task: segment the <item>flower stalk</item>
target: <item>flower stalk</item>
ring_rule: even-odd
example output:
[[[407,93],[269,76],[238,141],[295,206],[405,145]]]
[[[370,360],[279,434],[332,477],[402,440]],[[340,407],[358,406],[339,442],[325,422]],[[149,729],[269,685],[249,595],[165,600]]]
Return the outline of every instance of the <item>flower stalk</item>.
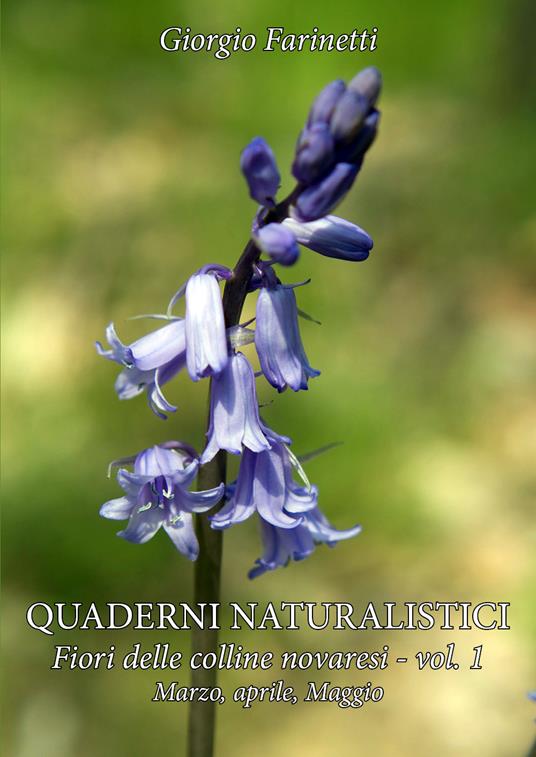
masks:
[[[198,603],[220,603],[221,570],[223,547],[223,533],[211,528],[208,517],[197,516],[196,521],[196,533],[199,544],[199,556],[194,566],[194,605]],[[223,294],[223,308],[226,328],[238,325],[240,317],[253,271],[253,266],[260,256],[260,251],[254,242],[250,241],[246,246],[242,255],[234,268],[232,277],[226,282]],[[193,700],[190,705],[188,727],[188,757],[212,757],[214,750],[216,711],[217,704],[213,702],[200,702]],[[227,454],[225,450],[220,450],[214,458],[200,468],[198,476],[198,485],[209,488],[226,482]],[[196,628],[192,632],[192,654],[199,652],[203,654],[216,651],[218,642],[218,629]],[[191,686],[214,688],[217,684],[218,669],[214,667],[208,670],[199,667],[191,672]]]
[[[267,427],[260,416],[255,379],[260,374],[279,392],[307,390],[309,381],[320,373],[309,364],[298,327],[298,314],[313,320],[299,310],[294,290],[306,282],[288,284],[281,281],[273,266],[291,267],[300,255],[299,244],[327,257],[354,262],[367,259],[374,242],[363,229],[330,213],[348,192],[376,135],[380,115],[375,105],[381,85],[381,75],[372,67],[361,72],[346,85],[338,80],[324,88],[314,103],[298,141],[292,172],[298,184],[288,197],[276,203],[280,175],[273,152],[263,138],[255,138],[242,152],[240,164],[252,198],[260,204],[251,226],[251,237],[233,270],[216,263],[203,264],[171,297],[166,313],[142,316],[168,322],[130,344],[123,344],[111,323],[106,330],[107,348],[96,342],[97,353],[122,367],[114,386],[119,399],[129,399],[145,392],[151,410],[162,419],[178,409],[165,398],[161,388],[182,371],[193,381],[210,378],[207,444],[200,454],[184,441],[166,441],[116,461],[118,483],[124,495],[104,503],[99,512],[105,519],[129,521],[117,535],[130,542],[144,544],[162,528],[179,552],[196,563],[194,574],[194,603],[219,605],[222,557],[222,530],[254,517],[260,526],[263,551],[248,575],[251,579],[309,556],[320,543],[331,547],[360,533],[360,525],[341,531],[332,526],[318,505],[318,488],[310,483],[291,447],[292,440]],[[188,757],[212,757],[214,752],[216,703],[193,700],[190,706],[188,732]],[[215,653],[219,642],[217,629],[194,629],[191,654]],[[193,690],[216,688],[218,671],[201,667],[191,672]],[[258,292],[254,330],[239,322],[247,294]],[[228,453],[242,457],[236,481],[226,483]],[[258,375],[241,348],[254,342],[261,369]],[[179,300],[184,300],[184,318],[172,313]],[[197,474],[197,490],[190,489]]]
[[[196,519],[196,533],[199,544],[199,556],[194,565],[194,605],[200,603],[220,603],[221,572],[223,549],[223,532],[212,528],[208,517],[199,515]],[[225,284],[222,301],[226,329],[238,325],[253,273],[253,267],[262,254],[255,241],[249,240],[233,271],[231,278]],[[193,700],[190,705],[188,725],[188,757],[212,757],[214,750],[216,711],[217,704],[212,702],[200,702]],[[199,469],[198,486],[200,490],[212,488],[226,482],[227,452],[221,449],[215,457]],[[218,643],[218,629],[196,628],[192,631],[191,653],[216,652]],[[215,687],[217,683],[217,667],[209,670],[198,668],[191,671],[191,687]],[[265,223],[279,222],[287,216],[289,206],[295,194],[296,190],[267,214]]]

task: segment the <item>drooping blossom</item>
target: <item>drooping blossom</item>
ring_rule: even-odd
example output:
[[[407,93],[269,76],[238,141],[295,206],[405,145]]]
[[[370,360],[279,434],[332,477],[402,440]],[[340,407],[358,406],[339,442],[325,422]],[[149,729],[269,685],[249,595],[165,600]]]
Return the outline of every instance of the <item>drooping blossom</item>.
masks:
[[[153,316],[149,317],[168,319],[166,324],[128,345],[123,344],[117,335],[113,323],[107,327],[106,336],[110,349],[105,349],[100,342],[96,343],[97,352],[102,356],[125,367],[115,382],[115,389],[120,399],[130,399],[145,390],[152,410],[160,417],[165,419],[165,412],[174,412],[177,408],[166,400],[162,392],[162,386],[170,380],[186,365],[191,378],[196,381],[203,377],[214,375],[222,370],[228,360],[228,336],[226,332],[218,278],[228,278],[231,274],[230,270],[223,266],[212,264],[203,267],[182,286],[171,300],[167,316]],[[171,316],[171,309],[178,299],[184,295],[186,300],[186,313],[184,319]]]
[[[218,503],[223,495],[224,485],[204,491],[190,492],[189,487],[198,470],[199,461],[194,451],[186,445],[171,442],[146,449],[127,462],[133,462],[133,473],[122,467],[117,471],[117,481],[125,493],[122,497],[108,501],[99,510],[103,517],[114,520],[129,520],[127,527],[119,532],[118,536],[135,543],[146,543],[162,527],[171,539],[177,549],[193,561],[197,558],[199,548],[193,525],[193,514],[206,512]]]
[[[209,428],[207,432],[207,445],[201,457],[203,465],[213,458],[219,450],[223,449],[233,454],[240,454],[243,447],[253,452],[259,452],[271,447],[266,435],[267,429],[260,420],[255,385],[255,375],[247,358],[240,351],[230,355],[226,366],[221,373],[214,377],[211,384],[210,413]]]
[[[262,556],[256,561],[256,565],[250,570],[248,575],[250,579],[256,578],[264,573],[286,565],[292,560],[297,561],[305,559],[314,551],[315,545],[324,543],[331,547],[335,546],[339,541],[351,538],[359,534],[362,526],[357,525],[350,529],[338,530],[333,527],[319,508],[315,507],[311,510],[305,512],[301,521],[295,528],[282,528],[274,526],[262,518],[260,519],[261,537],[264,550]]]
[[[286,443],[280,438],[273,438],[268,430],[272,448],[256,453],[245,448],[241,461],[237,481],[230,489],[231,494],[226,504],[211,520],[212,528],[224,529],[247,519],[256,511],[266,523],[284,529],[295,529],[301,521],[304,513],[316,507],[318,494],[316,486],[304,486],[295,482],[293,476],[293,463],[295,459],[291,454]]]
[[[228,352],[223,310],[220,290],[217,278],[213,271],[206,272],[202,270],[190,277],[187,283],[185,292],[186,308],[185,323],[186,337],[186,356],[188,372],[193,381],[210,376],[219,374],[227,365],[228,357]]]
[[[186,357],[185,322],[181,319],[173,319],[168,323],[128,345],[123,344],[119,338],[112,323],[106,328],[106,337],[111,349],[105,349],[100,342],[95,343],[98,354],[125,367],[115,381],[115,389],[119,399],[129,399],[146,391],[150,408],[159,416],[165,418],[164,412],[172,412],[177,409],[165,399],[161,387],[177,374],[185,365]]]
[[[310,366],[301,339],[298,323],[298,314],[295,294],[292,287],[275,284],[260,289],[257,302],[256,315],[255,343],[262,371],[268,382],[280,392],[289,387],[295,391],[308,389],[308,379],[319,375],[319,371]]]

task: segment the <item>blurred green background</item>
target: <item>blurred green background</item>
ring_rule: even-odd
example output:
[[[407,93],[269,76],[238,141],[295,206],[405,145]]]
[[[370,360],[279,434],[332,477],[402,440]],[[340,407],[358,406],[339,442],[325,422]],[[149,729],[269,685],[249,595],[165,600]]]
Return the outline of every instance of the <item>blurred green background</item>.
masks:
[[[114,524],[98,518],[98,506],[119,491],[105,473],[108,461],[169,438],[182,438],[202,447],[207,385],[178,378],[166,393],[181,409],[164,424],[149,412],[143,398],[118,403],[113,391],[115,367],[96,358],[93,344],[112,318],[126,340],[141,334],[146,324],[125,320],[134,313],[162,311],[171,293],[205,261],[233,265],[247,238],[254,208],[239,171],[239,150],[259,133],[274,147],[288,190],[293,147],[312,98],[324,84],[374,62],[384,73],[381,133],[341,214],[363,226],[376,239],[373,254],[364,265],[333,261],[304,250],[297,268],[284,273],[286,281],[313,280],[299,291],[299,304],[324,324],[302,323],[302,335],[312,364],[323,372],[306,393],[279,396],[264,410],[268,424],[293,437],[298,454],[339,439],[344,445],[307,465],[310,478],[320,486],[322,507],[337,527],[363,523],[363,535],[332,550],[320,547],[310,559],[249,583],[245,574],[261,551],[251,522],[226,533],[223,601],[510,601],[510,632],[349,633],[279,632],[223,634],[251,649],[374,649],[389,644],[397,656],[456,642],[461,663],[470,664],[473,645],[484,643],[483,671],[417,672],[410,664],[378,674],[330,673],[332,682],[357,686],[369,680],[387,689],[383,702],[358,710],[340,710],[334,704],[260,705],[247,712],[231,702],[219,709],[219,755],[481,755],[516,756],[529,750],[534,711],[525,693],[535,686],[530,574],[536,414],[535,261],[534,179],[529,172],[534,141],[532,7],[530,2],[421,2],[261,4],[155,1],[150,3],[17,0],[5,7],[7,89],[4,120],[4,567],[5,753],[13,757],[183,754],[186,706],[149,703],[158,673],[49,671],[54,641],[94,649],[169,641],[187,651],[187,633],[71,632],[51,639],[25,627],[25,610],[32,601],[189,601],[193,568],[162,534],[140,548],[116,538]],[[285,25],[287,32],[336,32],[378,26],[376,53],[270,54],[260,51],[267,25]],[[207,53],[167,54],[158,49],[159,32],[171,25],[190,26],[197,32],[233,32],[237,25],[259,37],[257,49],[220,62]],[[224,673],[224,690],[252,682],[264,685],[281,676],[277,669],[260,674]],[[300,693],[308,680],[326,681],[326,673],[286,675]],[[261,401],[275,398],[263,387]]]

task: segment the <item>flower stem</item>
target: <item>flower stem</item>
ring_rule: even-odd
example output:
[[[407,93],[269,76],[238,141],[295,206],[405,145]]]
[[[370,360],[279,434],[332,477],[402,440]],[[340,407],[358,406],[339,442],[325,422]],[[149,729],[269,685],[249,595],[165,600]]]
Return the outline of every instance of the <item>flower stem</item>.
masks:
[[[200,549],[194,569],[194,603],[219,603],[223,537],[222,531],[211,529],[207,515],[197,515],[196,520],[196,532]],[[253,273],[253,266],[259,259],[261,251],[251,239],[247,244],[233,271],[233,275],[225,284],[223,295],[223,306],[226,328],[238,325]],[[190,704],[188,728],[188,757],[213,757],[214,749],[216,702],[199,702],[194,699]],[[221,450],[210,462],[200,468],[197,488],[201,491],[215,487],[226,480],[227,453]],[[217,652],[218,630],[196,628],[192,632],[192,654],[199,653]],[[217,667],[209,670],[198,668],[191,671],[191,687],[213,687],[217,684]],[[294,196],[295,192],[266,214],[265,223],[280,221],[287,216],[290,202]]]
[[[211,529],[207,515],[197,515],[196,520],[196,532],[200,549],[194,570],[194,603],[220,603],[220,582],[222,558],[223,535],[221,531]],[[223,297],[224,314],[226,326],[230,327],[238,324],[252,274],[252,267],[260,255],[260,251],[251,240],[247,245],[233,272],[233,276],[225,285]],[[214,749],[216,702],[200,702],[193,700],[190,705],[188,731],[188,757],[212,757]],[[210,462],[200,468],[198,479],[199,490],[210,489],[226,481],[226,464],[227,453],[223,449]],[[199,653],[216,652],[218,641],[218,630],[195,627],[192,632],[192,653]],[[215,687],[217,683],[217,668],[208,669],[198,668],[191,672],[191,687]]]
[[[223,537],[222,532],[211,529],[207,516],[197,515],[196,520],[196,532],[200,549],[199,556],[195,564],[194,575],[194,603],[219,603]],[[208,701],[203,703],[193,700],[190,705],[188,729],[188,757],[212,757],[214,750],[215,718],[216,703]],[[199,486],[213,488],[226,479],[226,452],[221,450],[210,463],[200,469],[198,480]],[[218,640],[218,630],[194,627],[192,634],[192,653],[199,652],[203,654],[216,651]],[[215,687],[217,683],[217,667],[206,670],[202,667],[191,671],[191,683],[192,687]]]

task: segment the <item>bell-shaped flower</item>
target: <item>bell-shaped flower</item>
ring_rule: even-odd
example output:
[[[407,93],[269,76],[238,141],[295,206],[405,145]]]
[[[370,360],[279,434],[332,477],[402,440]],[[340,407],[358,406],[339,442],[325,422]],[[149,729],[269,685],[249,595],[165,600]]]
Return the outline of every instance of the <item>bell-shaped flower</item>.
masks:
[[[98,354],[125,367],[115,382],[115,389],[120,399],[129,399],[139,394],[145,390],[152,410],[158,415],[165,418],[163,413],[176,411],[176,407],[170,404],[162,394],[161,387],[177,374],[185,365],[186,355],[185,320],[173,319],[165,325],[146,335],[128,345],[124,345],[117,336],[113,323],[106,328],[106,337],[111,349],[105,349],[100,342],[95,343]]]
[[[201,457],[203,465],[213,458],[219,450],[223,449],[233,454],[240,454],[243,447],[253,452],[259,452],[271,447],[266,435],[267,429],[260,420],[255,385],[254,371],[246,357],[240,351],[230,355],[226,366],[221,373],[214,377],[211,384],[210,405],[210,419],[207,434],[207,445]]]
[[[324,543],[331,547],[335,546],[337,542],[351,538],[360,533],[362,527],[357,525],[352,528],[344,530],[335,529],[329,522],[319,508],[316,507],[304,513],[302,520],[296,528],[283,528],[275,526],[261,518],[261,536],[264,550],[262,555],[248,574],[250,579],[256,578],[264,573],[286,565],[292,560],[296,561],[305,559],[313,552],[316,544]]]
[[[247,181],[251,198],[265,207],[273,207],[275,203],[275,197],[280,184],[280,176],[272,150],[263,138],[257,137],[244,149],[241,155],[240,164],[243,173]]]
[[[221,295],[216,273],[212,271],[206,272],[202,269],[188,280],[185,291],[186,308],[185,323],[186,349],[186,359],[189,375],[194,382],[202,378],[220,373],[228,363],[228,348]]]
[[[194,451],[186,445],[171,442],[143,450],[134,458],[128,458],[118,463],[133,463],[133,473],[122,467],[117,472],[117,481],[126,494],[122,497],[108,501],[99,510],[103,517],[114,520],[129,520],[127,527],[117,535],[134,543],[143,543],[152,538],[161,527],[165,530],[177,549],[192,560],[196,559],[199,549],[193,523],[193,514],[206,512],[219,502],[224,492],[224,483],[213,489],[196,492],[189,491],[189,487],[198,470],[199,461]]]
[[[212,527],[216,529],[225,529],[250,517],[255,511],[268,523],[283,529],[295,529],[301,521],[303,514],[316,506],[318,493],[316,487],[309,484],[303,486],[296,483],[293,477],[293,469],[297,466],[301,472],[301,467],[282,438],[275,438],[270,435],[271,449],[256,453],[246,449],[243,454],[236,483],[230,487],[230,495],[226,504],[211,520]]]
[[[299,243],[325,256],[354,262],[364,260],[368,257],[373,245],[373,240],[362,228],[346,220],[336,216],[329,215],[318,220],[307,223],[302,223],[291,217],[284,220],[282,225],[287,227],[295,236]]]
[[[308,379],[319,375],[319,371],[312,368],[309,363],[301,339],[298,323],[298,314],[295,294],[292,287],[277,284],[260,289],[257,302],[256,313],[255,343],[262,371],[269,383],[281,392],[288,386],[295,391],[308,388]]]

